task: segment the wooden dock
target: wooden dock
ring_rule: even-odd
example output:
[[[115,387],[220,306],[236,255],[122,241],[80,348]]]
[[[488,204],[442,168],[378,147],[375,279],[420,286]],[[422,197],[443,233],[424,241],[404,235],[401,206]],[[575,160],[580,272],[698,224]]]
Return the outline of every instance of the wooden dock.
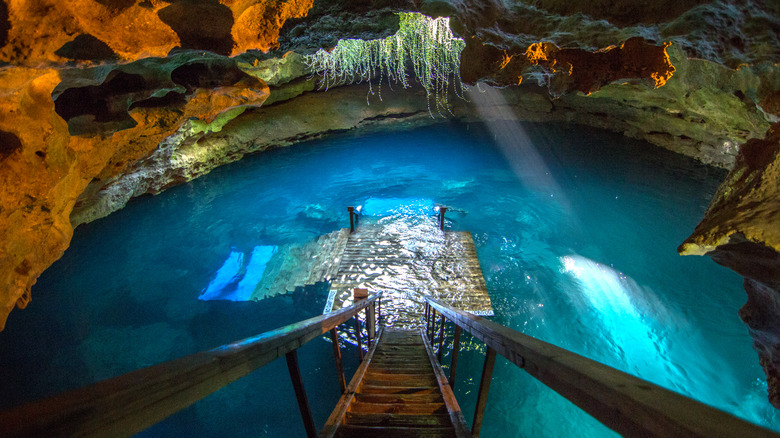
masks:
[[[335,256],[339,261],[335,276],[326,280],[332,281],[330,294],[324,312],[335,310],[352,305],[352,289],[364,288],[372,292],[383,291],[383,313],[389,317],[387,324],[414,327],[419,325],[423,313],[422,296],[431,296],[462,310],[481,316],[492,316],[493,310],[470,232],[440,231],[435,222],[410,226],[404,223],[363,225],[348,235],[342,254]]]

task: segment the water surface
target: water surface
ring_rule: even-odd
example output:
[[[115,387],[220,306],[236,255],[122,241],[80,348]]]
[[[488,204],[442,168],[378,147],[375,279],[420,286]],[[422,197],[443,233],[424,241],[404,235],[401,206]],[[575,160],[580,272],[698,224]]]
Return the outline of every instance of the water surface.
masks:
[[[5,376],[0,403],[6,407],[208,348],[315,315],[321,309],[327,291],[317,290],[256,301],[201,300],[230,258],[304,243],[348,225],[346,205],[361,205],[370,199],[423,199],[452,208],[447,215],[450,229],[472,232],[498,322],[690,396],[753,421],[780,430],[780,421],[766,399],[766,386],[749,335],[736,313],[745,300],[739,276],[704,257],[678,257],[676,248],[694,229],[725,173],[667,151],[603,131],[561,125],[509,123],[489,126],[454,124],[366,135],[348,134],[252,156],[157,196],[137,199],[115,214],[77,229],[71,247],[33,286],[33,301],[27,310],[13,312],[0,342],[0,368]],[[276,362],[143,433],[147,436],[224,435],[301,436],[303,428],[283,361]],[[483,436],[605,436],[612,432],[518,369],[499,358],[483,426]],[[317,425],[321,427],[339,396],[330,345],[318,340],[301,349],[301,367]],[[471,349],[463,353],[456,393],[468,420],[473,413],[484,347],[466,340]],[[348,346],[344,354],[350,369],[356,368],[355,348]]]

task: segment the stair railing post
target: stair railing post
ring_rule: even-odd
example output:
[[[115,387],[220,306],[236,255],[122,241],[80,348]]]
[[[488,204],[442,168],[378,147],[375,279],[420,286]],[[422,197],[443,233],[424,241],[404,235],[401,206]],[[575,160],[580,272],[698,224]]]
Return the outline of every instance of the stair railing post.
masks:
[[[312,438],[317,436],[316,428],[305,390],[303,384],[298,363],[297,354],[297,350],[293,350],[285,354],[290,375],[305,428],[307,433],[307,437]]]
[[[444,232],[445,224],[445,214],[447,210],[447,207],[440,207],[439,212],[440,226],[440,230]]]
[[[364,361],[363,360],[362,342],[361,337],[361,329],[359,319],[359,312],[356,312],[354,318],[355,324],[355,328],[358,350],[358,357],[360,362]]]
[[[496,351],[490,347],[487,347],[487,349],[477,400],[474,419],[472,427],[472,434],[474,438],[478,438],[480,433],[482,421],[487,400],[488,392],[491,380],[496,357]]]
[[[366,309],[367,315],[368,333],[369,339],[375,339],[376,331],[376,315],[375,302]],[[369,347],[371,343],[369,340]]]
[[[341,356],[339,340],[337,332],[335,327],[330,330],[330,335],[332,342],[333,346],[334,358],[336,364],[339,381],[340,389],[342,394],[346,392],[346,383]]]
[[[441,364],[443,348],[444,335],[445,323],[445,319],[444,314],[441,314],[441,318],[440,322],[441,324],[439,334],[439,343],[438,347],[437,358],[440,364]]]
[[[367,335],[367,349],[371,348],[372,339],[370,326],[369,317],[369,312],[367,307],[365,310],[365,320]]]
[[[430,306],[428,302],[426,300],[424,308],[424,320],[425,324],[426,332],[427,333],[429,322],[429,318]]]
[[[451,388],[454,389],[455,384],[455,380],[457,368],[457,364],[461,332],[461,327],[456,324],[453,342],[452,358],[451,362],[449,383]]]
[[[432,324],[430,336],[430,341],[431,345],[434,345],[435,340],[436,326],[436,313],[437,313],[435,309],[433,309],[432,316]]]
[[[376,324],[380,327],[382,323],[381,304],[381,298],[382,297],[378,298],[375,305],[376,307]]]
[[[355,315],[355,325],[358,348],[359,361],[360,359],[361,363],[363,359],[362,342],[361,338],[362,332],[359,319],[359,311]],[[353,302],[356,303],[362,300],[367,299],[368,295],[368,290],[364,288],[354,288],[353,291]],[[368,345],[370,346],[371,339],[371,335],[369,331],[368,336]],[[368,311],[366,311],[366,316],[368,316]],[[367,319],[367,325],[368,323],[368,317]]]

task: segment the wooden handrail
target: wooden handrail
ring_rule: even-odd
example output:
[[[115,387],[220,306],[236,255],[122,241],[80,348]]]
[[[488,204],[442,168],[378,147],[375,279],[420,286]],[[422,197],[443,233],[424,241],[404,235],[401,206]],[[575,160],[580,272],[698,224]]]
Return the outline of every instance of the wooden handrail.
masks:
[[[349,307],[292,324],[255,336],[157,365],[145,368],[0,413],[0,429],[3,437],[28,436],[131,436],[159,422],[169,416],[191,405],[228,384],[293,351],[315,338],[335,328],[375,302],[381,294],[376,294]]]
[[[616,432],[629,436],[698,436],[705,437],[722,436],[757,437],[780,436],[776,433],[738,418],[732,415],[608,366],[488,320],[451,307],[433,298],[425,297],[427,303],[454,323],[485,343],[488,347],[518,366]]]

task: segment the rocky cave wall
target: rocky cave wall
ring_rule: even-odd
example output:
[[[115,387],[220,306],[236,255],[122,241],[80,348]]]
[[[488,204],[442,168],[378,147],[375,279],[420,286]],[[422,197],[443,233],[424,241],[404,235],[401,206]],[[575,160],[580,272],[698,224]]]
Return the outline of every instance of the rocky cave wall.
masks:
[[[605,1],[573,2],[561,0],[509,1],[487,0],[182,0],[174,2],[158,0],[0,0],[0,300],[0,330],[14,306],[24,308],[30,301],[30,286],[67,248],[75,226],[110,214],[135,196],[159,192],[249,154],[344,130],[392,125],[396,128],[442,121],[429,115],[425,92],[414,87],[371,96],[365,83],[322,91],[303,58],[321,48],[331,48],[342,38],[376,39],[390,36],[399,28],[396,12],[411,11],[450,17],[453,30],[466,41],[460,77],[468,84],[464,100],[450,98],[452,119],[509,118],[531,121],[564,121],[613,130],[731,170],[701,224],[679,250],[684,254],[706,254],[744,276],[749,301],[739,314],[749,326],[770,384],[770,400],[780,406],[780,230],[778,134],[780,127],[780,4],[771,0],[665,0],[647,3]],[[499,100],[486,102],[476,94],[485,86],[498,87]]]

